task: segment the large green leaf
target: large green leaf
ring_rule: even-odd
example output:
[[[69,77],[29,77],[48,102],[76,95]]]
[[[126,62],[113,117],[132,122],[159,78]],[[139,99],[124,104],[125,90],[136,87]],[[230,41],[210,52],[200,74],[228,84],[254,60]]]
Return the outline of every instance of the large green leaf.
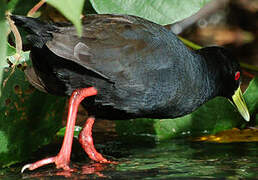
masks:
[[[81,34],[81,22],[80,17],[83,9],[84,1],[85,0],[48,0],[47,3],[48,3],[57,9],[68,19],[74,24],[79,34]]]
[[[56,132],[61,126],[64,104],[65,106],[65,99],[46,94],[38,91],[31,86],[26,79],[23,71],[16,67],[14,72],[11,76],[10,74],[12,70],[7,62],[2,66],[4,69],[4,74],[3,78],[4,80],[8,79],[2,89],[2,95],[0,99],[0,165],[3,166],[9,165],[27,159],[31,157],[31,153],[37,149],[37,148],[50,142],[54,136]],[[29,56],[28,53],[23,53],[20,63],[28,63]],[[11,62],[14,62],[14,59],[10,59]]]
[[[208,2],[211,0],[90,0],[93,6],[98,13],[102,14],[106,13],[121,14],[127,14],[139,16],[162,25],[170,24],[183,19],[192,15],[195,13]]]
[[[193,135],[212,134],[235,127],[237,127],[246,124],[239,113],[231,104],[227,99],[220,97],[211,100],[203,105],[194,112],[190,114],[183,117],[172,119],[134,119],[127,121],[116,121],[116,129],[120,136],[124,137],[128,140],[142,137],[145,140],[163,140],[184,135]],[[249,86],[244,95],[246,102],[250,112],[251,116],[255,116],[257,112],[258,108],[258,101],[257,103],[258,95],[258,78],[256,78],[251,81]]]

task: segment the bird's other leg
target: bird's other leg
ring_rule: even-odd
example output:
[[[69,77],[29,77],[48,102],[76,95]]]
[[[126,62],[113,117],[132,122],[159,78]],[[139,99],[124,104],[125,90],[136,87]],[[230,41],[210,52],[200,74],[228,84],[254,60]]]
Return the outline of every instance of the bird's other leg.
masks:
[[[91,159],[98,162],[103,163],[111,163],[113,162],[109,161],[102,156],[99,152],[97,152],[94,146],[92,135],[92,127],[94,123],[95,119],[94,117],[89,117],[86,122],[83,129],[81,131],[79,135],[79,141],[81,144],[81,145],[90,158]]]

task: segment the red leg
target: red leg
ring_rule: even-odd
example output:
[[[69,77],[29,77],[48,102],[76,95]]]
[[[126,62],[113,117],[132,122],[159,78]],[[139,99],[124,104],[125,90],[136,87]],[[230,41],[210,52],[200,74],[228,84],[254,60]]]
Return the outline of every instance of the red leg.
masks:
[[[92,128],[95,118],[91,117],[89,117],[86,122],[83,129],[81,131],[79,135],[79,141],[81,144],[83,148],[90,158],[95,161],[102,163],[112,163],[106,159],[99,153],[96,150],[93,143],[92,132]]]
[[[37,168],[51,163],[55,163],[57,168],[62,168],[65,170],[70,170],[69,164],[72,146],[73,138],[75,123],[77,115],[78,107],[82,100],[88,96],[92,96],[97,94],[97,90],[93,87],[89,87],[91,88],[78,89],[73,92],[70,98],[69,103],[68,117],[67,118],[66,130],[63,142],[61,149],[57,156],[52,157],[41,160],[34,163],[25,165],[22,169],[22,173],[25,169],[33,170]]]

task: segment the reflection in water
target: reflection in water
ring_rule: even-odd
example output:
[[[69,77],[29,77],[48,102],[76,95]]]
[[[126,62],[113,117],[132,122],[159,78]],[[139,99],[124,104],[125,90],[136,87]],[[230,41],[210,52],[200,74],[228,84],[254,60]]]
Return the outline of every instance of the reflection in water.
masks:
[[[23,174],[18,173],[19,168],[13,172],[1,172],[6,175],[0,177],[13,179],[29,179],[33,178],[38,179],[62,179],[65,177],[69,179],[153,179],[184,178],[182,179],[197,178],[253,178],[258,177],[258,160],[257,151],[258,143],[239,143],[223,144],[196,142],[192,142],[181,140],[173,140],[160,143],[155,146],[148,144],[142,144],[133,147],[122,143],[118,144],[116,143],[108,144],[104,147],[97,146],[100,150],[116,159],[119,163],[118,165],[110,164],[102,164],[87,161],[86,156],[75,157],[79,160],[73,159],[72,164],[74,171],[72,172],[64,171],[55,169],[54,166],[47,166],[31,172],[27,171]],[[76,154],[76,150],[72,152]]]
[[[179,140],[175,142],[168,142],[159,144],[157,147],[149,150],[144,149],[140,153],[138,149],[133,153],[131,162],[124,164],[120,164],[120,171],[140,170],[144,171],[148,171],[152,170],[152,177],[158,178],[187,177],[205,177],[210,178],[227,177],[231,176],[236,177],[253,177],[258,176],[258,168],[257,143],[221,144],[187,142]],[[153,171],[159,171],[156,173]]]
[[[53,179],[62,178],[79,179],[83,179],[92,177],[99,178],[104,178],[108,177],[106,176],[101,172],[108,168],[110,170],[112,170],[112,167],[107,164],[93,163],[87,163],[83,164],[79,163],[73,163],[73,168],[71,171],[59,170],[58,170],[54,168],[50,168],[43,170],[37,170],[38,172],[34,171],[36,172],[25,173],[22,177],[23,179],[34,178],[40,178],[44,177],[44,179]]]

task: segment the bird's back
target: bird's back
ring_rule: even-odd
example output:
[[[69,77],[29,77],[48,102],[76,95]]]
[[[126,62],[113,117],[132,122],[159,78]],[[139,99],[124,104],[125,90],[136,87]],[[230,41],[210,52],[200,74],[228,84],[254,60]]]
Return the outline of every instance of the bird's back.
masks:
[[[41,48],[38,44],[32,48],[31,55],[35,71],[39,76],[40,80],[45,86],[48,92],[56,94],[66,95],[70,95],[74,89],[95,86],[98,90],[99,94],[91,100],[99,109],[104,108],[109,108],[121,111],[137,117],[176,117],[192,110],[192,105],[195,103],[199,105],[205,97],[192,97],[191,88],[199,88],[200,84],[192,84],[195,73],[201,75],[203,72],[189,70],[195,62],[196,58],[194,54],[184,46],[180,40],[171,32],[161,26],[138,17],[117,15],[93,15],[86,16],[83,22],[83,32],[81,37],[78,37],[75,29],[72,25],[63,24],[53,25],[48,29],[42,32],[50,35],[50,39],[39,41],[44,42]],[[36,33],[30,35],[35,39],[41,37]]]

